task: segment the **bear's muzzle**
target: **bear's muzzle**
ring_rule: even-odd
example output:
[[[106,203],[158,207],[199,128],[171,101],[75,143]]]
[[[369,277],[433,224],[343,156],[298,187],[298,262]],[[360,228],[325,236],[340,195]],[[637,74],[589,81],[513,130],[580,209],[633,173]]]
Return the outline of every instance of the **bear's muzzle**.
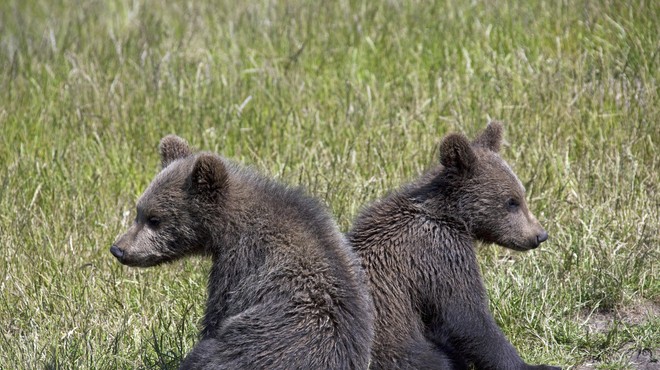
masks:
[[[119,260],[121,261],[124,255],[124,253],[120,248],[115,245],[112,245],[110,249],[110,251],[112,254],[114,256]]]

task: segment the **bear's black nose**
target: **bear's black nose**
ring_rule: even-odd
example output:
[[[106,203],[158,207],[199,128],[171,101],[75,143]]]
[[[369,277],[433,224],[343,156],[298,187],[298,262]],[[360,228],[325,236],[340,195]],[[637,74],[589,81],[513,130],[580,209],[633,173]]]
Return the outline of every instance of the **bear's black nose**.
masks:
[[[538,235],[537,236],[537,243],[539,244],[547,240],[548,238],[548,234],[545,230]]]
[[[120,259],[122,258],[124,253],[120,248],[115,245],[112,245],[110,249],[110,251],[116,258]]]

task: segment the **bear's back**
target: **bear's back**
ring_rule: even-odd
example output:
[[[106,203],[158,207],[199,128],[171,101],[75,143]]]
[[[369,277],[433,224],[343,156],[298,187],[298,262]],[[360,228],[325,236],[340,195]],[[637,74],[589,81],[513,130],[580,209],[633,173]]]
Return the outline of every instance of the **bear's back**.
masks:
[[[221,260],[214,263],[209,284],[210,296],[214,296],[213,287],[219,288],[209,309],[206,334],[216,337],[239,323],[248,315],[252,326],[259,326],[259,331],[272,333],[271,338],[261,338],[261,344],[255,343],[255,347],[271,348],[276,359],[278,355],[294,357],[301,368],[366,368],[373,334],[372,302],[365,283],[365,275],[356,256],[327,210],[319,201],[305,194],[301,189],[287,187],[247,169],[231,167],[234,185],[241,184],[243,195],[251,214],[234,221],[237,234],[227,246],[233,250],[223,252],[230,261],[229,266],[223,266]],[[263,366],[273,367],[264,361]],[[224,320],[214,320],[221,315]],[[278,347],[285,342],[286,348]]]

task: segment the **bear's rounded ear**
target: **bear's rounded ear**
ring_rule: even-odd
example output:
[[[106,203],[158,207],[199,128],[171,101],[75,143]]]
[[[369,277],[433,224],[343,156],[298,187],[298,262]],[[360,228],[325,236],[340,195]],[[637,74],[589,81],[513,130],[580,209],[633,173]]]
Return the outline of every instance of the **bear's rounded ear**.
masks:
[[[220,158],[212,154],[207,153],[203,153],[196,159],[191,175],[191,185],[196,192],[214,199],[225,186],[227,182],[228,176],[226,168],[224,164]]]
[[[460,172],[469,172],[477,159],[475,154],[472,149],[468,140],[463,134],[450,134],[443,140],[440,146],[440,163],[446,168],[452,168],[457,170]]]
[[[473,141],[473,145],[488,149],[494,152],[499,152],[500,147],[502,142],[503,132],[503,126],[501,122],[497,121],[490,121],[485,130]]]
[[[183,139],[175,135],[168,135],[161,139],[159,147],[159,151],[160,151],[162,168],[166,167],[172,162],[177,159],[184,158],[192,154],[192,153],[186,141]]]

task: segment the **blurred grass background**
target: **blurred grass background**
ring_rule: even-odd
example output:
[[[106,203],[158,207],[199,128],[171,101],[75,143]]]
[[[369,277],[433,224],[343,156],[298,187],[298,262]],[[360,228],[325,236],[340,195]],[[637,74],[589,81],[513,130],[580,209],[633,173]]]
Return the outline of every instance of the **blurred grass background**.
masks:
[[[210,150],[252,166],[290,185],[301,185],[326,202],[344,231],[362,206],[411,179],[436,161],[437,145],[444,134],[458,130],[472,137],[492,118],[505,121],[507,145],[502,152],[527,187],[530,206],[552,237],[539,249],[522,255],[491,246],[478,251],[495,318],[526,361],[572,367],[635,368],[630,356],[651,351],[651,362],[660,354],[660,194],[660,100],[658,94],[660,38],[660,3],[653,1],[410,1],[196,1],[6,0],[0,4],[0,340],[0,368],[175,368],[194,344],[203,312],[208,261],[191,259],[151,269],[123,268],[107,250],[133,217],[135,201],[159,169],[157,141],[168,132],[183,136],[199,149]]]

